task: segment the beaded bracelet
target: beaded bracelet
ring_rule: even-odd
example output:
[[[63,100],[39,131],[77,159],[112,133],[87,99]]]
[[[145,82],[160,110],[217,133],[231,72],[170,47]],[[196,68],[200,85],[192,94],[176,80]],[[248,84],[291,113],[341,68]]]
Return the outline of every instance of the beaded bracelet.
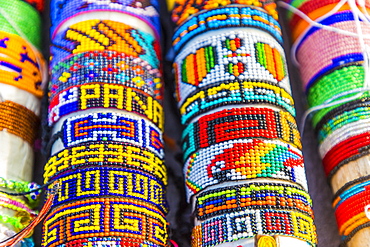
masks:
[[[28,216],[30,220],[35,217],[37,216],[37,212],[32,210],[31,209],[23,200],[7,195],[6,193],[0,192],[0,207],[7,208],[8,208],[17,212],[16,214],[26,215]]]
[[[191,246],[196,247],[209,247],[218,245],[226,242],[230,242],[247,238],[252,238],[258,234],[275,235],[279,235],[288,236],[304,240],[311,246],[316,246],[317,240],[315,232],[316,228],[312,218],[306,215],[296,211],[263,209],[264,210],[254,209],[253,209],[227,214],[210,219],[193,228]]]
[[[202,148],[208,147],[212,145],[236,139],[253,138],[279,139],[288,143],[300,149],[302,148],[298,128],[295,119],[288,112],[275,110],[268,108],[245,107],[243,108],[232,108],[223,110],[203,116],[195,122],[188,125],[182,133],[182,149],[184,153],[184,160],[191,154]]]
[[[366,224],[369,226],[370,219],[366,215],[365,208],[370,202],[370,197],[369,188],[370,182],[368,179],[367,181],[357,184],[342,193],[334,200],[333,205],[335,209],[335,213],[339,229],[339,232],[342,236],[342,241],[345,243],[351,240],[351,236],[355,233],[361,229],[360,226]]]
[[[270,104],[281,108],[288,111],[293,117],[295,114],[294,101],[290,94],[283,89],[268,82],[254,81],[226,81],[220,84],[207,86],[194,92],[185,100],[183,104],[179,106],[182,124],[189,124],[189,121],[201,114],[222,106],[228,105],[257,104]]]
[[[183,49],[175,59],[174,68],[177,81],[177,95],[179,104],[182,105],[184,100],[197,89],[211,85],[217,85],[224,81],[247,80],[269,82],[282,88],[290,94],[291,93],[284,52],[280,44],[270,36],[252,29],[246,29],[246,31],[231,31],[213,35],[204,38],[190,43],[187,47]]]
[[[115,142],[107,142],[101,141],[97,143],[89,143],[85,145],[80,145],[67,148],[50,157],[44,168],[44,183],[65,172],[68,171],[81,168],[95,166],[109,166],[124,167],[138,169],[149,173],[157,177],[167,186],[167,177],[166,168],[163,161],[163,157],[159,157],[148,149],[127,143]]]
[[[0,8],[2,11],[0,15],[0,23],[2,23],[0,30],[5,32],[18,35],[23,38],[27,38],[32,44],[38,48],[42,47],[41,46],[41,18],[37,10],[27,3],[21,0],[17,0],[13,1],[0,1]],[[11,22],[8,21],[11,19]]]
[[[113,1],[83,1],[65,0],[61,2],[58,0],[52,0],[50,4],[50,15],[52,24],[50,29],[50,33],[55,35],[55,34],[63,23],[70,19],[82,14],[92,12],[96,13],[100,11],[119,12],[131,15],[142,20],[152,28],[154,32],[156,32],[158,37],[160,36],[159,32],[161,31],[160,27],[159,10],[159,5],[158,0],[134,1],[117,0]]]
[[[90,198],[112,197],[129,198],[143,201],[154,205],[165,215],[168,211],[168,205],[165,196],[165,186],[162,181],[152,174],[132,168],[124,168],[100,167],[92,167],[84,169],[77,169],[71,172],[62,175],[57,178],[60,185],[57,194],[55,195],[52,207],[56,207],[60,205],[74,201]],[[49,186],[49,190],[53,188],[53,186]]]
[[[37,183],[33,182],[26,182],[13,180],[4,178],[5,177],[0,177],[0,187],[15,191],[19,193],[26,193],[32,191],[34,191],[28,194],[23,195],[28,199],[30,205],[32,205],[38,201],[40,195],[40,191],[35,190],[41,187]]]
[[[185,0],[187,1],[176,2],[174,7],[172,11],[172,20],[178,25],[182,24],[187,18],[197,13],[205,10],[209,10],[220,7],[234,4],[247,5],[251,5],[257,7],[261,7],[271,16],[276,20],[278,20],[278,13],[276,10],[276,3],[271,0],[264,1],[258,0],[250,0],[252,1],[244,0],[238,0],[218,1],[204,0],[206,1]]]
[[[313,218],[312,201],[308,193],[304,190],[296,186],[292,185],[277,183],[251,183],[247,184],[226,187],[208,190],[199,194],[196,198],[195,207],[195,215],[198,220],[205,220],[219,215],[233,213],[248,209],[277,209],[294,210],[299,211]]]
[[[49,90],[51,94],[49,98],[53,99],[55,95],[70,87],[94,82],[98,82],[120,84],[141,90],[158,100],[162,100],[163,96],[163,92],[161,78],[161,74],[158,67],[153,67],[144,60],[136,57],[113,51],[91,51],[77,54],[76,54],[56,64],[51,70],[51,82],[49,85]]]
[[[186,191],[188,200],[194,194],[211,185],[218,184],[223,182],[261,178],[272,178],[286,180],[296,183],[300,185],[307,190],[307,185],[304,168],[302,152],[288,144],[279,141],[255,139],[238,139],[214,145],[208,148],[204,148],[190,156],[188,160],[186,160],[183,171],[185,176]]]
[[[72,240],[68,242],[68,246],[75,247],[83,246],[100,247],[104,246],[115,247],[120,247],[124,246],[133,247],[159,247],[163,245],[154,244],[144,239],[133,238],[117,237],[82,237],[79,239]],[[58,246],[65,246],[62,244],[60,245],[55,245]],[[76,238],[78,237],[77,235]]]
[[[29,217],[23,217],[23,215],[19,217],[12,217],[1,214],[0,215],[0,223],[5,225],[9,225],[8,224],[13,227],[14,227],[15,230],[19,231],[25,228],[29,223]]]
[[[55,64],[69,56],[74,54],[91,51],[105,51],[110,50],[125,54],[129,56],[138,57],[149,63],[152,67],[157,68],[159,67],[160,50],[160,44],[151,34],[137,30],[128,25],[122,23],[109,20],[87,20],[72,25],[67,29],[56,34],[52,41],[50,52],[52,55],[52,59],[50,63],[50,67],[53,68]]]
[[[224,28],[230,28],[235,27],[239,28],[246,27],[251,27],[259,29],[268,33],[281,43],[283,42],[280,24],[273,18],[261,9],[257,9],[240,5],[238,6],[234,6],[220,7],[218,8],[200,12],[193,16],[177,28],[173,36],[173,47],[176,53],[180,51],[183,47],[186,44],[193,38],[198,35],[213,30],[218,30]]]
[[[43,227],[43,233],[42,246],[48,247],[52,247],[67,243],[76,239],[100,237],[121,237],[136,238],[148,241],[161,246],[166,246],[167,240],[167,223],[163,214],[150,204],[130,199],[120,198],[96,198],[87,200],[79,201],[61,206],[49,213],[45,220]]]
[[[13,102],[9,101],[0,102],[0,131],[6,131],[17,136],[21,138],[32,146],[35,140],[37,135],[37,131],[39,123],[39,118],[30,110],[23,106]]]
[[[110,108],[123,110],[141,115],[150,120],[163,131],[164,125],[164,114],[162,105],[159,102],[149,95],[139,90],[121,85],[102,83],[93,83],[87,84],[73,86],[63,91],[57,95],[50,101],[48,113],[48,122],[50,127],[62,117],[76,111],[94,108]]]
[[[162,133],[156,126],[147,120],[132,114],[111,112],[96,112],[94,113],[82,114],[67,118],[62,124],[61,130],[54,134],[53,141],[59,137],[63,144],[64,148],[87,142],[113,141],[129,143],[147,148],[152,152],[161,157],[164,157],[164,147]]]

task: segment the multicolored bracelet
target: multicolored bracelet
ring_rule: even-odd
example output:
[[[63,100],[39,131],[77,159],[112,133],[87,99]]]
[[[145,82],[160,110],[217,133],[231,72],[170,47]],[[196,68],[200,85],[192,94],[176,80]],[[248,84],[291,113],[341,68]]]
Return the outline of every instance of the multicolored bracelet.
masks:
[[[97,143],[88,143],[84,145],[79,145],[67,148],[50,157],[44,168],[44,184],[56,177],[69,171],[86,167],[97,166],[109,166],[130,168],[139,169],[147,172],[157,177],[167,186],[167,177],[166,168],[164,164],[163,157],[159,157],[148,149],[127,143],[115,142],[107,142],[101,141]]]
[[[277,41],[281,43],[283,42],[281,28],[279,22],[261,9],[254,8],[241,5],[239,6],[227,6],[200,12],[193,16],[177,28],[173,36],[173,47],[175,52],[179,52],[188,42],[196,36],[211,30],[219,30],[223,28],[230,28],[235,27],[239,28],[248,27],[259,29],[267,32],[274,37]]]
[[[50,52],[52,55],[52,59],[49,66],[52,68],[58,63],[71,55],[91,51],[115,51],[126,54],[128,56],[139,57],[150,64],[153,68],[158,68],[161,55],[159,42],[149,33],[143,32],[123,23],[109,20],[87,20],[72,25],[67,29],[56,34],[52,41]]]
[[[181,5],[179,2],[175,2],[175,5],[172,11],[172,20],[178,25],[182,24],[189,17],[205,10],[209,10],[224,6],[228,6],[234,4],[247,5],[255,7],[261,7],[271,16],[276,20],[278,19],[278,13],[276,9],[276,3],[272,0],[238,0],[216,1],[208,0],[202,1],[188,0],[184,0],[186,1],[181,1]]]
[[[217,85],[211,85],[195,91],[185,100],[183,104],[179,106],[182,124],[189,124],[190,120],[206,112],[223,106],[230,105],[257,104],[268,104],[282,108],[283,110],[287,110],[293,117],[295,114],[294,101],[290,94],[283,89],[269,82],[253,81],[226,81]]]
[[[166,246],[167,242],[167,223],[163,214],[153,206],[147,203],[135,200],[122,198],[95,198],[67,204],[60,207],[49,213],[45,220],[43,227],[43,233],[42,246],[47,247],[59,246],[68,242],[78,239],[100,237],[112,237],[135,238],[148,241],[161,246]]]
[[[0,192],[0,207],[4,208],[8,208],[15,211],[16,212],[15,215],[23,215],[25,218],[26,214],[29,218],[29,220],[31,220],[37,216],[37,212],[32,210],[31,210],[30,206],[26,204],[23,200],[7,195],[6,193]]]
[[[40,191],[35,190],[41,187],[37,183],[33,182],[29,182],[17,181],[9,179],[3,178],[5,177],[0,177],[0,187],[15,191],[19,193],[23,193],[33,191],[32,193],[27,194],[23,195],[28,199],[29,203],[29,204],[33,205],[36,201],[38,201],[40,195]]]
[[[263,209],[264,210],[254,209],[249,209],[244,211],[227,214],[210,219],[193,228],[192,237],[192,247],[209,247],[246,238],[251,238],[259,234],[288,236],[304,240],[311,246],[316,246],[317,241],[315,232],[316,228],[313,219],[306,215],[296,211]]]
[[[196,197],[195,204],[195,217],[199,220],[206,220],[219,215],[233,213],[248,209],[275,209],[294,210],[299,211],[313,218],[312,201],[308,193],[303,189],[293,185],[278,183],[247,183],[249,184],[236,185],[209,190],[202,192]]]
[[[123,53],[112,51],[91,51],[73,55],[53,66],[51,70],[51,82],[49,86],[50,95],[49,99],[53,99],[55,95],[70,87],[90,83],[95,83],[99,82],[104,83],[121,84],[133,88],[141,90],[150,95],[154,98],[160,101],[163,99],[163,93],[161,75],[158,67],[153,67],[144,60],[136,57],[127,55]]]
[[[355,233],[365,227],[370,225],[370,219],[367,217],[366,208],[370,203],[370,191],[369,189],[370,181],[368,180],[353,186],[342,193],[334,200],[333,205],[335,209],[335,214],[336,216],[340,234],[342,235],[342,244],[348,242]]]
[[[87,109],[96,108],[110,108],[123,110],[135,113],[145,117],[150,120],[163,131],[164,125],[164,114],[162,105],[159,102],[149,95],[139,90],[121,85],[104,83],[92,83],[88,84],[78,85],[69,88],[56,95],[49,103],[48,118],[49,127],[51,126],[62,117],[74,112]]]
[[[184,161],[193,153],[202,148],[208,147],[212,145],[236,139],[253,138],[259,138],[278,139],[287,142],[300,149],[302,148],[299,131],[294,118],[290,113],[263,107],[246,107],[242,108],[231,108],[223,110],[203,116],[195,122],[188,125],[184,130],[182,134],[182,149],[184,153]]]
[[[35,140],[37,135],[37,131],[39,124],[39,119],[35,113],[23,106],[19,104],[9,101],[0,102],[0,131],[6,131],[17,136],[21,138],[32,146],[33,146]]]
[[[168,211],[168,205],[165,196],[165,186],[162,181],[152,174],[133,168],[125,168],[103,167],[99,166],[82,169],[77,169],[57,177],[60,185],[59,189],[54,198],[52,207],[57,207],[63,204],[85,199],[92,198],[110,197],[129,198],[146,202],[155,206],[165,215]],[[49,186],[49,190],[53,188],[53,186]]]
[[[279,43],[270,36],[257,30],[247,29],[244,31],[230,31],[208,36],[194,41],[190,43],[179,53],[175,59],[174,67],[177,84],[177,95],[179,104],[182,105],[185,99],[196,90],[211,85],[218,85],[223,82],[236,80],[245,81],[254,81],[269,82],[282,88],[291,95],[291,90],[287,73],[286,62],[284,51]]]
[[[209,186],[229,181],[245,180],[259,178],[270,178],[286,180],[296,183],[300,185],[307,190],[307,185],[304,168],[303,157],[301,151],[286,143],[279,141],[255,139],[237,139],[219,144],[213,145],[208,148],[204,148],[190,156],[186,161],[184,167],[184,171],[187,196],[188,200],[196,193]]]
[[[94,113],[82,114],[67,118],[62,124],[59,132],[55,133],[52,141],[59,140],[55,137],[60,137],[64,148],[79,144],[88,142],[109,141],[113,141],[129,143],[146,148],[160,157],[164,157],[164,143],[161,130],[152,123],[147,120],[132,114],[111,112],[96,112]]]
[[[68,20],[82,14],[92,12],[96,13],[100,11],[119,12],[131,15],[143,21],[150,26],[157,35],[157,37],[160,37],[160,30],[159,7],[158,0],[154,0],[138,1],[134,0],[130,1],[121,0],[97,1],[91,1],[85,0],[81,1],[65,0],[61,2],[58,0],[51,0],[50,7],[51,12],[50,15],[52,24],[49,32],[54,36],[58,30],[60,26]]]

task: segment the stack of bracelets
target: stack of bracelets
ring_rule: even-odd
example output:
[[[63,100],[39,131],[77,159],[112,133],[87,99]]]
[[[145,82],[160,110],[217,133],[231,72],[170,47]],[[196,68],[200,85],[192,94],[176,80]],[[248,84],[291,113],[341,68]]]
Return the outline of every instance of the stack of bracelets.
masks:
[[[177,25],[173,39],[173,43],[176,54],[174,65],[176,80],[178,106],[184,128],[182,142],[187,199],[192,205],[195,226],[192,232],[192,247],[223,246],[254,247],[281,246],[312,247],[317,245],[316,231],[313,219],[312,202],[308,194],[300,138],[295,118],[295,113],[283,47],[281,30],[274,1],[240,0],[212,1],[179,0],[175,4],[171,17]]]
[[[287,1],[280,3],[290,10],[287,14],[294,48],[293,52],[300,69],[304,90],[307,95],[308,103],[312,110],[312,123],[317,135],[319,146],[319,152],[323,161],[324,170],[335,194],[333,204],[341,237],[341,246],[357,246],[366,247],[370,246],[370,216],[369,212],[370,198],[367,193],[370,179],[369,159],[370,135],[370,96],[368,90],[369,69],[370,1],[308,0]]]
[[[1,142],[0,155],[1,166],[0,171],[0,239],[1,243],[14,236],[28,225],[39,214],[35,210],[39,201],[38,185],[32,181],[32,174],[34,159],[34,145],[38,132],[40,120],[40,106],[41,102],[45,65],[40,49],[41,39],[41,20],[40,13],[43,9],[43,0],[9,0],[0,2],[0,138]],[[30,233],[16,246],[31,247],[35,244]]]
[[[49,134],[46,149],[49,154],[49,158],[45,166],[44,183],[57,182],[57,189],[50,209],[43,224],[42,247],[80,246],[149,246],[154,247],[167,246],[168,240],[166,215],[168,211],[166,196],[167,174],[164,162],[164,146],[163,139],[164,117],[162,103],[163,94],[160,63],[160,43],[159,6],[156,0],[138,1],[134,0],[96,1],[52,0],[50,12],[51,18],[51,59],[49,69],[50,74],[48,116],[45,122]],[[49,185],[50,190],[56,189],[54,185]]]

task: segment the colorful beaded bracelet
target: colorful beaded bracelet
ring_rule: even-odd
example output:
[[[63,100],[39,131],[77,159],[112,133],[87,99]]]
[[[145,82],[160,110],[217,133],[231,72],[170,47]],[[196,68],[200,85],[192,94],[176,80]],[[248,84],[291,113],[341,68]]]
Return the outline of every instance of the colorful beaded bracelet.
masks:
[[[25,1],[35,8],[40,12],[42,12],[44,9],[44,0],[23,0]]]
[[[229,28],[238,27],[236,28],[250,27],[260,29],[267,32],[271,35],[278,41],[281,43],[283,42],[280,24],[272,17],[263,11],[263,9],[257,9],[240,5],[238,6],[220,7],[218,8],[200,12],[193,16],[177,28],[173,36],[173,47],[176,53],[180,51],[184,46],[186,44],[197,35],[213,30],[219,30],[223,28]]]
[[[158,177],[167,186],[167,177],[166,168],[163,161],[163,157],[159,157],[154,153],[147,149],[127,143],[115,142],[107,142],[101,141],[97,143],[88,143],[84,145],[80,145],[67,148],[50,157],[44,168],[44,183],[45,183],[57,176],[71,170],[87,167],[96,166],[112,166],[130,168],[139,169]]]
[[[236,139],[253,138],[257,138],[278,139],[287,142],[300,149],[302,148],[299,131],[294,118],[290,113],[263,107],[258,108],[254,107],[246,107],[242,108],[232,108],[223,110],[203,116],[195,122],[188,125],[184,130],[182,134],[182,149],[184,153],[184,161],[193,153],[202,148],[208,147],[212,145]]]
[[[217,85],[211,85],[195,91],[185,100],[183,104],[179,106],[182,124],[189,124],[189,121],[203,113],[223,106],[230,105],[255,104],[270,104],[281,108],[288,111],[293,117],[295,114],[294,101],[290,94],[283,89],[268,82],[256,81],[226,81]]]
[[[136,57],[113,51],[91,51],[74,55],[56,64],[51,70],[51,82],[49,85],[49,90],[51,94],[49,98],[53,99],[55,95],[70,87],[95,82],[100,82],[105,83],[120,84],[137,89],[141,90],[158,100],[162,100],[163,96],[163,92],[161,80],[161,74],[158,67],[153,67],[144,60]]]
[[[27,193],[31,191],[34,191],[32,192],[24,195],[28,200],[31,205],[38,201],[40,195],[40,191],[35,190],[41,187],[37,183],[33,182],[28,182],[18,181],[10,179],[7,179],[3,177],[0,177],[0,187],[15,191],[19,193]]]
[[[37,135],[37,131],[39,124],[39,118],[32,111],[25,107],[16,103],[9,101],[0,102],[0,131],[6,131],[17,136],[21,138],[32,146],[33,146],[35,140]]]
[[[99,237],[122,237],[135,238],[148,241],[161,246],[166,246],[167,242],[167,223],[163,214],[153,206],[147,203],[130,199],[120,198],[96,198],[87,200],[78,201],[64,205],[49,213],[45,220],[43,227],[43,233],[42,246],[49,247],[60,246],[60,244],[65,244],[76,239]]]
[[[150,33],[143,32],[123,23],[109,20],[87,20],[72,25],[67,29],[56,34],[52,41],[50,52],[52,55],[52,59],[49,66],[52,68],[59,62],[71,55],[91,51],[106,51],[110,50],[125,54],[128,56],[139,57],[150,64],[153,68],[159,68],[159,63],[158,58],[160,58],[160,44]]]
[[[61,2],[58,0],[52,0],[50,4],[50,9],[51,25],[50,32],[52,36],[54,36],[62,24],[68,20],[82,14],[92,12],[96,13],[100,11],[119,12],[131,15],[142,20],[152,28],[154,32],[156,32],[158,37],[160,36],[159,32],[160,32],[159,6],[158,0],[154,0],[138,1],[134,0],[130,1],[121,0],[97,1],[89,1],[85,0],[83,1],[65,0]]]
[[[306,215],[296,211],[263,209],[264,210],[254,209],[246,210],[240,212],[227,214],[210,219],[193,228],[191,245],[194,247],[209,247],[218,245],[226,242],[230,242],[247,238],[252,238],[258,234],[275,235],[289,236],[303,240],[313,247],[316,246],[317,240],[315,232],[316,227],[315,226],[312,218]]]
[[[94,113],[82,114],[67,118],[61,125],[61,130],[55,134],[51,143],[53,143],[60,138],[64,148],[79,144],[88,142],[113,141],[129,143],[146,148],[160,157],[164,157],[164,144],[162,134],[159,128],[147,120],[132,114],[111,112],[96,112]]]
[[[5,32],[18,35],[26,39],[31,43],[38,48],[42,47],[41,46],[41,18],[37,10],[27,3],[21,0],[17,0],[13,1],[0,1],[0,8],[2,11],[0,15],[0,23],[2,23],[0,30]]]
[[[296,186],[292,185],[277,183],[251,183],[247,184],[237,185],[208,190],[201,193],[196,197],[195,204],[195,217],[199,220],[205,220],[219,215],[239,212],[246,209],[275,209],[294,210],[299,211],[313,218],[312,201],[308,193],[304,190]]]
[[[296,183],[300,185],[307,190],[307,184],[306,180],[302,152],[288,144],[279,141],[254,139],[238,139],[211,146],[211,147],[202,149],[192,155],[186,160],[183,171],[185,176],[186,191],[188,200],[196,193],[209,186],[229,181],[248,180],[258,178],[270,178],[286,180]]]
[[[263,1],[259,0],[253,0],[249,1],[247,0],[238,0],[216,1],[206,0],[204,1],[186,0],[184,1],[179,1],[175,2],[175,5],[172,11],[172,20],[178,25],[182,24],[184,21],[193,15],[205,10],[209,10],[224,6],[235,4],[245,5],[249,5],[262,8],[271,16],[276,20],[278,20],[278,14],[276,8],[276,3],[272,0]]]
[[[347,242],[350,240],[350,234],[351,236],[358,231],[360,226],[364,224],[369,225],[370,221],[366,215],[366,211],[365,207],[370,204],[370,192],[369,188],[370,182],[368,179],[367,181],[357,184],[342,193],[334,200],[333,205],[335,209],[335,213],[339,229],[339,232],[342,236],[342,241]]]
[[[108,197],[130,198],[143,201],[154,205],[165,215],[168,211],[168,207],[165,195],[165,186],[162,181],[152,174],[132,168],[125,168],[103,167],[100,166],[83,169],[77,169],[73,171],[57,177],[60,185],[59,189],[54,198],[52,207],[56,207],[62,204],[93,197],[95,198]],[[49,186],[49,190],[53,188],[53,186]]]
[[[0,192],[0,207],[4,208],[8,208],[17,212],[16,214],[28,215],[31,221],[31,219],[36,217],[38,212],[31,210],[30,206],[26,204],[23,200],[7,195],[6,193]]]
[[[155,124],[163,131],[164,127],[164,114],[162,105],[159,102],[149,95],[139,90],[121,85],[102,83],[91,83],[89,84],[77,85],[69,88],[56,95],[49,103],[48,118],[49,127],[51,126],[62,117],[76,111],[94,108],[110,108],[123,110],[141,115],[152,121]]]
[[[179,104],[182,105],[184,100],[190,96],[196,89],[211,85],[217,85],[223,82],[238,80],[245,81],[249,80],[256,81],[269,82],[282,88],[291,95],[291,90],[287,73],[286,63],[284,51],[279,43],[268,35],[254,30],[246,29],[246,31],[231,31],[213,35],[204,38],[190,43],[187,47],[183,49],[175,59],[174,66],[177,84],[177,95]]]
[[[94,237],[88,238],[82,237],[79,239],[72,240],[68,242],[68,246],[75,247],[85,246],[94,247],[100,247],[104,246],[115,247],[120,247],[124,246],[131,247],[159,247],[163,245],[161,245],[155,244],[143,239],[134,238],[116,237]],[[63,246],[63,244],[59,245],[55,245],[58,246]]]

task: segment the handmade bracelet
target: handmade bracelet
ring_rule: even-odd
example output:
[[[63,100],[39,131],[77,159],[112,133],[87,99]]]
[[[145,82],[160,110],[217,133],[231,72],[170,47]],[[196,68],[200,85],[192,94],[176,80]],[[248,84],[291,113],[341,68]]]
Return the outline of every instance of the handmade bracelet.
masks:
[[[43,227],[43,233],[42,246],[49,247],[57,246],[61,244],[65,244],[76,239],[99,237],[121,237],[136,238],[148,241],[161,246],[166,246],[167,242],[167,223],[163,214],[153,206],[147,203],[130,199],[120,198],[96,198],[87,200],[79,201],[61,206],[49,213],[45,220]]]
[[[149,173],[133,168],[125,168],[103,167],[99,166],[82,169],[77,169],[73,171],[57,177],[60,185],[59,189],[54,198],[52,207],[56,207],[62,204],[93,197],[95,198],[108,197],[130,198],[143,201],[154,205],[165,215],[168,211],[168,207],[165,195],[165,186],[163,182],[155,176]],[[53,186],[49,186],[49,190],[53,188]]]
[[[32,191],[34,192],[27,194],[23,195],[27,198],[31,205],[35,203],[34,202],[38,201],[40,195],[40,191],[35,190],[41,187],[37,183],[33,182],[26,182],[13,180],[11,179],[7,179],[3,177],[0,177],[0,187],[15,191],[19,193],[26,193]]]
[[[113,1],[84,1],[80,2],[72,0],[66,0],[62,2],[56,0],[52,0],[50,4],[50,10],[51,24],[50,32],[52,36],[54,36],[62,24],[68,20],[76,17],[76,16],[94,11],[95,14],[100,11],[119,12],[131,15],[143,21],[150,26],[159,38],[161,29],[160,28],[159,9],[159,5],[158,0],[148,0],[138,3],[134,1],[117,0]]]
[[[172,20],[178,25],[182,24],[187,18],[197,13],[205,10],[209,10],[220,7],[235,4],[246,5],[258,7],[262,7],[266,12],[276,20],[278,20],[278,13],[276,9],[276,3],[271,0],[264,1],[258,0],[247,1],[249,0],[232,0],[216,2],[211,0],[199,1],[191,0],[187,0],[180,3],[175,1],[175,5],[172,11]]]
[[[342,241],[347,242],[351,239],[349,235],[353,236],[352,235],[362,228],[359,226],[366,224],[369,226],[370,219],[366,215],[366,207],[370,202],[370,192],[369,188],[370,182],[368,179],[367,181],[357,184],[342,193],[334,200],[333,205],[335,209],[335,213],[339,229],[339,232],[342,236]]]
[[[107,142],[101,141],[97,143],[88,143],[84,145],[79,145],[67,148],[50,157],[44,168],[44,183],[65,172],[68,171],[81,168],[95,166],[112,166],[139,169],[156,176],[167,186],[167,177],[166,168],[164,164],[163,157],[159,157],[148,149],[127,143],[117,142]]]
[[[129,143],[142,147],[147,148],[152,152],[161,157],[164,157],[164,145],[162,133],[156,126],[147,120],[132,114],[111,112],[97,112],[93,113],[83,114],[67,118],[62,124],[60,132],[55,133],[52,142],[57,140],[58,136],[62,142],[64,148],[83,143],[99,141],[113,141]]]
[[[150,120],[163,131],[164,125],[164,114],[162,104],[149,95],[140,90],[120,85],[104,83],[92,83],[73,86],[56,95],[49,103],[48,118],[49,127],[51,126],[62,117],[76,111],[94,108],[110,108],[123,110],[141,115]]]
[[[162,100],[163,96],[163,91],[162,87],[161,74],[158,67],[153,67],[140,58],[113,51],[90,51],[73,55],[55,65],[51,70],[51,82],[49,85],[49,90],[51,94],[49,98],[53,99],[55,95],[68,88],[74,86],[97,82],[117,84],[122,84],[126,86],[141,90],[158,100]]]
[[[132,237],[134,238],[117,237],[82,237],[78,239],[79,236],[76,236],[74,240],[69,241],[68,244],[70,246],[87,246],[98,247],[102,246],[117,247],[125,246],[132,247],[158,247],[163,246],[153,243],[149,242],[148,240],[136,238]],[[58,246],[63,246],[63,244],[59,244],[61,245],[55,245]]]
[[[289,143],[295,147],[301,149],[300,135],[294,118],[289,112],[274,110],[269,108],[245,107],[243,108],[232,108],[223,110],[203,116],[195,122],[188,125],[184,130],[182,134],[182,149],[184,153],[184,159],[188,158],[191,154],[202,148],[231,140],[249,138],[257,138],[278,139]]]
[[[211,85],[217,85],[225,81],[231,81],[238,80],[245,81],[249,80],[256,81],[269,82],[282,88],[290,94],[291,92],[287,71],[284,51],[279,43],[267,34],[254,30],[246,29],[246,31],[230,31],[208,36],[190,43],[179,53],[175,59],[174,67],[177,84],[177,95],[179,104],[182,105],[184,100],[197,89]]]
[[[278,41],[282,44],[282,36],[280,24],[276,20],[261,9],[257,9],[241,5],[239,6],[234,6],[220,7],[218,8],[200,12],[194,15],[175,30],[173,37],[173,47],[176,53],[180,51],[184,46],[186,44],[197,35],[213,30],[217,30],[225,28],[239,27],[237,28],[250,27],[260,29],[270,34]]]
[[[317,238],[315,232],[316,228],[312,218],[306,215],[296,211],[263,209],[264,210],[254,209],[239,212],[227,214],[210,219],[193,228],[191,245],[194,247],[209,247],[218,245],[226,242],[230,242],[247,238],[252,238],[258,234],[277,235],[288,236],[304,240],[310,245],[314,247],[317,243]]]
[[[149,63],[152,67],[157,68],[159,67],[160,51],[160,46],[158,41],[150,34],[136,29],[123,23],[109,20],[88,20],[72,24],[69,28],[58,33],[55,36],[52,40],[50,51],[53,57],[49,66],[52,68],[59,62],[71,55],[84,52],[93,51],[105,51],[110,50],[125,54],[129,56],[138,57]]]
[[[278,183],[247,183],[249,184],[236,185],[209,190],[202,192],[196,197],[195,204],[195,217],[199,220],[205,220],[219,215],[233,213],[248,209],[277,209],[294,210],[299,211],[313,218],[312,201],[308,193],[303,189],[293,185]]]
[[[17,136],[21,138],[32,146],[36,138],[39,121],[39,118],[31,111],[25,107],[16,103],[9,101],[0,102],[0,131],[6,131]]]
[[[31,219],[36,217],[38,212],[31,210],[30,206],[26,204],[23,200],[7,195],[6,193],[0,192],[0,207],[7,208],[8,208],[17,212],[16,215],[18,214],[27,215]]]
[[[19,217],[16,216],[12,217],[1,214],[0,215],[0,223],[4,224],[5,225],[9,224],[15,228],[15,230],[19,231],[25,228],[29,223],[30,218],[28,217],[21,216]]]
[[[18,35],[29,40],[32,44],[38,48],[42,47],[41,46],[41,18],[37,10],[27,3],[21,0],[17,0],[13,1],[0,1],[0,9],[2,9],[2,14],[0,14],[0,23],[2,23],[0,30],[5,32]],[[11,19],[11,21],[8,20]]]
[[[204,148],[190,156],[186,161],[183,170],[185,178],[187,197],[189,201],[191,196],[209,186],[229,181],[246,180],[258,178],[270,178],[286,180],[296,183],[300,185],[307,190],[307,185],[304,168],[302,152],[288,144],[279,141],[255,139],[238,139],[214,145],[208,148]]]
[[[201,114],[225,105],[259,104],[270,104],[281,108],[288,111],[293,117],[295,114],[294,101],[290,94],[283,89],[269,82],[255,81],[225,81],[219,84],[207,86],[194,92],[185,100],[183,104],[179,106],[182,124],[189,124],[189,121]]]

